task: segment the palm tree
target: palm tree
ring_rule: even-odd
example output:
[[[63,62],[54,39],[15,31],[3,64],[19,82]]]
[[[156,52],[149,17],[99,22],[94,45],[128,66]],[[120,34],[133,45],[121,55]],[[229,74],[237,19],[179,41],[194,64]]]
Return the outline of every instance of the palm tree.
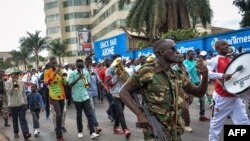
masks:
[[[61,66],[61,58],[67,56],[71,55],[69,54],[71,53],[67,52],[68,46],[65,40],[62,41],[60,38],[56,38],[58,39],[54,39],[49,42],[49,46],[48,48],[52,54],[53,55],[57,56],[59,59],[59,63]]]
[[[29,37],[24,37],[20,40],[21,46],[25,46],[25,47],[29,48],[30,52],[31,50],[32,52],[35,56],[36,57],[36,61],[37,69],[39,68],[39,55],[38,55],[41,51],[47,47],[46,39],[48,38],[44,37],[40,37],[40,31],[36,31],[35,34],[34,34],[27,32],[28,36]]]
[[[8,53],[12,56],[7,59],[12,60],[10,61],[14,62],[14,66],[17,67],[19,66],[20,60],[20,52],[15,50],[10,50],[12,51]]]
[[[159,37],[165,32],[171,30],[187,28],[191,27],[190,21],[190,17],[191,17],[193,25],[197,24],[197,22],[201,22],[205,28],[207,23],[211,23],[212,13],[208,0],[135,0],[135,1],[131,9],[127,18],[127,25],[132,31],[136,31],[140,34],[142,33],[149,37],[154,39]],[[125,3],[130,3],[130,0],[119,0],[119,8],[122,9]]]
[[[27,62],[28,56],[29,56],[31,52],[28,50],[30,49],[24,46],[22,46],[20,47],[19,48],[20,51],[12,50],[10,53],[10,55],[13,57],[11,57],[13,61],[14,63],[15,61],[15,65],[17,68],[19,64],[22,63],[23,63],[26,71],[27,67]]]

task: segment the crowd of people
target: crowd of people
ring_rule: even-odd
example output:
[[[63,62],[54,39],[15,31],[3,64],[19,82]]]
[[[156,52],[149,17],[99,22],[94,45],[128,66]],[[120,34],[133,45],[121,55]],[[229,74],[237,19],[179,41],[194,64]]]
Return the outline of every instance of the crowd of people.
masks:
[[[147,128],[149,127],[147,118],[133,101],[133,94],[139,91],[145,103],[151,112],[165,128],[166,137],[171,141],[180,141],[183,133],[193,131],[191,127],[190,118],[189,107],[195,96],[200,107],[200,115],[199,120],[202,122],[210,121],[209,141],[217,141],[225,120],[229,115],[235,124],[249,124],[249,119],[244,108],[244,104],[241,99],[225,91],[219,81],[231,79],[232,75],[228,74],[224,74],[225,69],[235,54],[230,49],[230,45],[224,41],[216,41],[215,46],[218,55],[214,55],[212,51],[188,50],[184,55],[177,51],[173,40],[167,39],[158,41],[153,44],[154,54],[147,56],[140,56],[140,59],[122,60],[121,55],[115,55],[111,58],[105,58],[104,62],[95,63],[92,57],[88,56],[85,60],[79,59],[73,64],[58,65],[56,57],[51,57],[48,63],[43,67],[26,71],[14,70],[8,74],[1,70],[0,75],[1,110],[4,120],[4,127],[10,127],[8,116],[12,115],[12,124],[15,139],[19,137],[19,129],[18,120],[19,120],[24,139],[30,138],[31,134],[28,127],[26,119],[26,110],[29,110],[33,119],[33,133],[36,138],[40,134],[39,123],[40,112],[45,112],[45,117],[50,118],[52,113],[53,124],[56,135],[57,141],[64,141],[63,132],[67,132],[65,125],[65,120],[67,113],[67,108],[74,104],[76,112],[76,123],[78,132],[77,137],[83,138],[82,110],[85,114],[90,134],[90,138],[94,139],[99,137],[102,130],[99,124],[95,109],[95,103],[102,103],[105,97],[109,104],[107,111],[108,117],[113,123],[113,130],[115,134],[123,134],[126,138],[130,137],[131,133],[126,123],[126,119],[123,111],[125,104],[129,109],[136,114],[138,122],[138,126],[144,129],[143,131],[145,140],[150,140],[154,138]],[[205,115],[205,106],[206,100],[213,111],[213,115],[211,119]],[[212,94],[208,92],[208,83],[214,83],[215,88]],[[242,48],[239,48],[238,54],[242,53]],[[221,60],[228,63],[223,64]]]

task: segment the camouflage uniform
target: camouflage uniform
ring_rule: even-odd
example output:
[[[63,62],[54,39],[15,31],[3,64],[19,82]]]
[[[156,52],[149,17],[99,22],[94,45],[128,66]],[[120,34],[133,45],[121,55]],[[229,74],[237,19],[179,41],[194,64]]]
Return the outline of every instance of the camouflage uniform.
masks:
[[[184,104],[184,90],[187,90],[193,85],[188,78],[177,72],[171,69],[169,69],[166,73],[163,69],[158,63],[153,64],[146,64],[136,73],[131,77],[133,85],[136,85],[141,88],[141,93],[146,100],[148,106],[151,113],[156,116],[158,120],[162,123],[166,130],[166,136],[170,138],[170,141],[181,141],[181,136],[184,132],[183,108]],[[154,140],[149,134],[148,129],[143,129],[144,135],[144,140]]]
[[[5,124],[8,124],[9,108],[8,110],[8,101],[7,96],[5,91],[5,87],[4,83],[6,83],[2,80],[0,80],[1,85],[2,89],[0,93],[1,93],[1,97],[2,103],[1,111],[3,116],[4,121],[5,119]]]

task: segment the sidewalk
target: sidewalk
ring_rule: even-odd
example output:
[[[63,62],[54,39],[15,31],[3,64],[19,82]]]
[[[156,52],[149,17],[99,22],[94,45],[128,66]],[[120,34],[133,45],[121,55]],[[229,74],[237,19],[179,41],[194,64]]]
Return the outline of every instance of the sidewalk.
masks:
[[[9,139],[7,139],[4,135],[4,133],[3,135],[0,131],[0,141],[9,141]]]

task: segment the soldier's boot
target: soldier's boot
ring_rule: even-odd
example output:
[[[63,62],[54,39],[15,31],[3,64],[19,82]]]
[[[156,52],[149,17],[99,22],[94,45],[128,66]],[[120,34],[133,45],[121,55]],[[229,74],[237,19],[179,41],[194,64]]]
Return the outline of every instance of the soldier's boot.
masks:
[[[5,123],[4,126],[7,127],[12,126],[8,124],[8,119],[5,119]]]

